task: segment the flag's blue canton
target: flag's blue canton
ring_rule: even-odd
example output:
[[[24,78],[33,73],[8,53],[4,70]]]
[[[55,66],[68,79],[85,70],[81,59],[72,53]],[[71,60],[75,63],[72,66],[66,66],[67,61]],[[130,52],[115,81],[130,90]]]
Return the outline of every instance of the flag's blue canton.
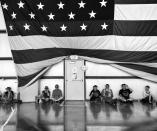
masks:
[[[10,35],[37,35],[60,36],[89,36],[104,35],[108,35],[112,34],[112,30],[114,15],[114,1],[112,0],[59,0],[61,1],[55,0],[45,0],[47,1],[41,0],[2,0],[2,6],[6,21],[9,36]]]

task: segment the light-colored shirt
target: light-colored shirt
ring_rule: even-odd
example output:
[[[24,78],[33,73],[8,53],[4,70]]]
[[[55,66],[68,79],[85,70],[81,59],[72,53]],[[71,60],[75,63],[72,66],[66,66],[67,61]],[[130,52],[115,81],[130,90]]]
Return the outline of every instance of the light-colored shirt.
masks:
[[[144,91],[143,93],[143,97],[147,97],[151,95],[150,91]]]
[[[105,97],[113,97],[113,93],[111,89],[103,89],[101,93],[102,96]]]
[[[54,89],[52,94],[52,98],[56,99],[57,100],[62,97],[62,91],[59,89]]]

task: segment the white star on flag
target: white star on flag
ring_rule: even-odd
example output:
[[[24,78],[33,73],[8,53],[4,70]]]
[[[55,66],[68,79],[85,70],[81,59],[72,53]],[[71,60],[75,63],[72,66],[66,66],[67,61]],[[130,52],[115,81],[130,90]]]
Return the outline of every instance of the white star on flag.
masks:
[[[81,27],[81,31],[86,30],[87,26],[86,24],[85,26],[84,22],[82,26],[79,27]]]
[[[41,2],[36,6],[38,6],[38,10],[40,10],[41,9],[42,11],[44,6]]]
[[[96,13],[94,11],[93,13],[93,9],[91,13],[89,13],[90,17],[91,18],[95,18]]]
[[[8,10],[8,6],[5,2],[2,6],[4,10],[5,9]]]
[[[10,30],[13,30],[13,26],[11,25],[9,26]]]
[[[106,25],[105,21],[103,25],[100,26],[102,26],[102,30],[105,30],[103,29],[107,30],[108,25]]]
[[[50,21],[51,19],[55,20],[54,19],[55,14],[54,16],[51,12],[48,16]]]
[[[44,24],[41,28],[42,28],[42,31],[47,31],[48,26],[47,28]]]
[[[24,6],[25,2],[24,4],[21,0],[19,3],[17,3],[19,7],[20,8],[24,8]]]
[[[73,14],[72,12],[68,15],[69,17],[69,19],[74,19],[75,14]]]
[[[79,6],[79,8],[84,8],[84,7],[86,3],[85,4],[82,0],[79,4],[78,2]]]
[[[30,19],[35,19],[35,14],[33,14],[32,12],[28,15],[32,18]]]
[[[65,26],[64,24],[60,27],[61,29],[61,31],[66,31],[67,26]]]
[[[102,8],[103,6],[106,7],[107,1],[102,0],[102,2],[99,2],[101,5]]]
[[[66,4],[63,4],[61,1],[58,5],[57,3],[59,9],[65,9],[62,7]]]
[[[24,26],[25,30],[30,30],[30,25],[27,24],[27,22]]]
[[[16,19],[16,15],[18,15],[13,12],[11,15],[12,17],[12,19]]]

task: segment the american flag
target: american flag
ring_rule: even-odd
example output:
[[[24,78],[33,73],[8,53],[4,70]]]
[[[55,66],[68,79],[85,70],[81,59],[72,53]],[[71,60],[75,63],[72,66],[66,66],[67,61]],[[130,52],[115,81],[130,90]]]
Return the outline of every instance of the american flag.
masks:
[[[90,61],[101,63],[108,63],[117,68],[142,78],[157,82],[157,45],[157,0],[1,0],[1,3],[4,15],[13,58],[16,66],[19,84],[19,87],[29,86],[47,71],[52,65],[61,61],[69,55],[77,55],[81,58]]]
[[[56,0],[50,0],[46,1],[42,0],[32,0],[34,1],[26,0],[28,1],[10,0],[12,1],[4,2],[2,5],[7,23],[8,33],[11,36],[21,35],[23,36],[34,35],[59,36],[63,37],[64,36],[92,36],[112,34],[112,29],[114,14],[114,1],[112,0],[107,1],[103,0],[101,1],[97,1],[69,0],[60,0],[62,1]],[[94,32],[93,28],[95,28]]]

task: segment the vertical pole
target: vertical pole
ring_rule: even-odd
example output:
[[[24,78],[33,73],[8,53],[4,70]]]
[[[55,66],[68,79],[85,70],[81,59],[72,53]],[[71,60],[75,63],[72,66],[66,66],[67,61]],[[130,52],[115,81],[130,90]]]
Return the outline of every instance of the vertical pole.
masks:
[[[64,64],[63,68],[64,74],[64,88],[63,86],[64,90],[64,98],[66,102],[66,97],[65,99],[66,94],[65,90],[66,84],[65,86],[66,82],[66,78],[65,80],[66,76],[65,78],[66,73],[65,72],[66,68],[64,67],[66,66],[65,63],[66,65],[65,60],[64,58]]]
[[[84,71],[84,98],[85,96],[84,100],[86,101],[86,71]],[[84,60],[84,64],[86,67],[86,60]]]

